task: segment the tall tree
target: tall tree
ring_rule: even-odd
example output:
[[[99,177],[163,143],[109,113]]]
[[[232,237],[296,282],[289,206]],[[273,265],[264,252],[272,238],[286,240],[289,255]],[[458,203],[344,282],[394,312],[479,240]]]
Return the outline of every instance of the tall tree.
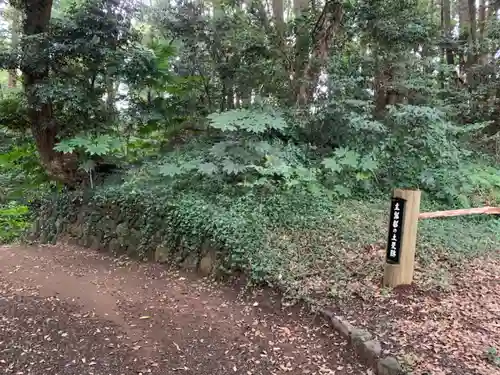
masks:
[[[10,29],[11,33],[11,48],[16,49],[19,43],[21,20],[21,13],[16,9],[10,7],[9,12],[10,19],[11,25]],[[10,69],[8,72],[8,88],[15,88],[17,84],[17,69]]]
[[[45,39],[39,38],[48,31],[52,8],[52,0],[27,0],[22,2],[21,9],[24,15],[23,33],[25,37],[24,48],[24,59],[21,64],[21,70],[23,74],[23,83],[28,102],[28,114],[32,132],[40,157],[41,163],[51,177],[62,182],[69,183],[74,182],[77,168],[76,158],[71,155],[65,155],[53,149],[56,144],[58,132],[58,125],[54,115],[52,102],[47,98],[42,98],[39,92],[49,79],[49,63],[34,57],[44,55],[43,50],[47,48]]]

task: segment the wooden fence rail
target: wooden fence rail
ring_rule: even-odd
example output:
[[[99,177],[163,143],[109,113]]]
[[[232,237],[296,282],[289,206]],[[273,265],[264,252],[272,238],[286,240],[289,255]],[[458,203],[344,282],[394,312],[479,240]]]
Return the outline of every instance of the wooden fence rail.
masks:
[[[462,216],[466,215],[481,214],[500,214],[500,207],[483,207],[479,208],[462,209],[441,211],[432,212],[428,212],[420,213],[418,217],[420,219],[426,219],[446,217]]]
[[[420,200],[421,192],[418,190],[408,190],[396,189],[393,193],[390,214],[389,230],[383,281],[384,286],[393,287],[400,285],[404,285],[411,284],[413,280],[418,221],[424,219],[429,219],[460,216],[477,214],[500,215],[500,207],[487,207],[428,212],[420,213]]]

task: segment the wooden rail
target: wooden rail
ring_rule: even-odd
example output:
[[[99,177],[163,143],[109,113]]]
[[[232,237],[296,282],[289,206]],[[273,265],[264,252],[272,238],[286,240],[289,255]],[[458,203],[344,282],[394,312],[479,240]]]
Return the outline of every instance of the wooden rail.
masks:
[[[420,213],[418,217],[420,219],[426,219],[446,217],[450,217],[467,215],[480,214],[496,214],[500,215],[500,207],[482,207],[480,208],[461,209],[453,210],[440,211],[432,212],[428,212]]]
[[[411,284],[413,280],[417,234],[417,228],[419,220],[479,214],[500,215],[500,207],[487,207],[427,212],[420,213],[420,200],[421,192],[418,190],[408,190],[394,189],[393,196],[391,204],[388,237],[383,282],[383,286],[393,287]]]

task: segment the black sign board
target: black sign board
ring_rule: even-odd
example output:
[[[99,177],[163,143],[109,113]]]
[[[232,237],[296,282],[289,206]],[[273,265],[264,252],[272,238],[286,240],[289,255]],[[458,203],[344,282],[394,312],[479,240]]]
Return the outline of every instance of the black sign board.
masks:
[[[395,264],[399,264],[400,260],[401,246],[403,233],[404,221],[403,223],[404,216],[404,212],[406,200],[399,198],[393,198],[391,205],[390,216],[389,231],[387,249],[386,259],[387,263]]]

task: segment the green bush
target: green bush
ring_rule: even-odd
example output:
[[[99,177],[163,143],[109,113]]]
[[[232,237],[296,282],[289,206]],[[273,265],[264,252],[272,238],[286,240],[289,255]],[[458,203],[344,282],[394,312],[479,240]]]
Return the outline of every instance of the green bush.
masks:
[[[1,96],[0,101],[0,124],[5,127],[13,131],[24,132],[29,129],[28,110],[26,101],[21,91],[10,91],[0,93]]]
[[[11,202],[4,205],[0,205],[0,243],[9,243],[19,238],[23,234],[30,224],[28,207],[15,202]]]
[[[199,256],[207,244],[218,251],[221,268],[227,271],[244,271],[256,282],[280,282],[296,289],[301,289],[306,276],[321,271],[321,278],[338,287],[362,275],[376,279],[379,275],[382,258],[364,259],[366,246],[385,246],[388,201],[377,201],[333,200],[326,190],[311,192],[298,186],[270,191],[253,189],[247,192],[237,189],[209,189],[210,183],[202,181],[197,184],[185,185],[180,189],[172,184],[129,178],[125,184],[102,186],[84,194],[68,192],[46,202],[42,207],[44,240],[53,242],[60,233],[69,233],[77,237],[82,245],[90,246],[97,241],[100,246],[115,252],[124,252],[142,258],[151,258],[158,247],[167,248],[172,262],[181,262],[189,256]],[[425,221],[420,225],[417,258],[422,265],[438,264],[445,268],[483,254],[494,254],[500,244],[500,225],[494,218],[458,218],[453,219]],[[360,261],[353,270],[345,267],[352,259]],[[422,205],[425,210],[436,205],[425,200]]]

